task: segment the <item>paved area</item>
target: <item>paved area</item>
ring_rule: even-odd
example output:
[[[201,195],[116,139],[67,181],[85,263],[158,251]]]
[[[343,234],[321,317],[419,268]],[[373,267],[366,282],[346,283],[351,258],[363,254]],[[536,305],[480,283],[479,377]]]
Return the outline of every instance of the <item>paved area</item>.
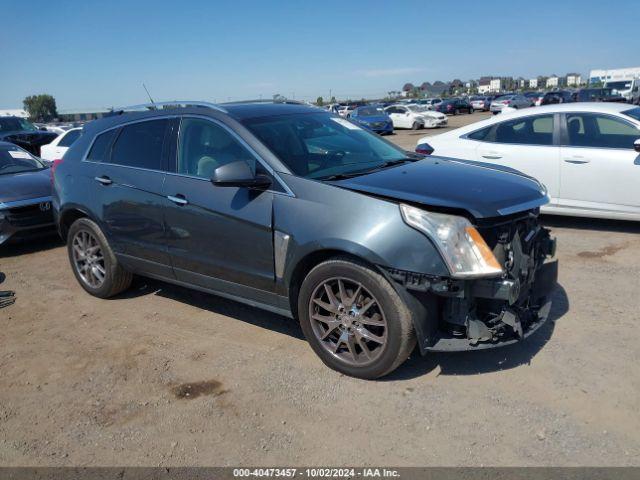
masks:
[[[547,217],[559,240],[560,281],[550,322],[526,342],[496,350],[454,354],[415,355],[388,378],[378,381],[360,381],[327,370],[307,345],[296,322],[227,300],[139,278],[130,291],[110,301],[88,296],[75,281],[63,246],[56,238],[0,250],[0,271],[7,277],[1,288],[17,291],[17,303],[0,311],[0,465],[381,465],[640,465],[640,418],[638,414],[640,345],[640,224]],[[403,132],[388,138],[410,147],[425,132]],[[481,114],[453,117],[451,123],[479,119]]]

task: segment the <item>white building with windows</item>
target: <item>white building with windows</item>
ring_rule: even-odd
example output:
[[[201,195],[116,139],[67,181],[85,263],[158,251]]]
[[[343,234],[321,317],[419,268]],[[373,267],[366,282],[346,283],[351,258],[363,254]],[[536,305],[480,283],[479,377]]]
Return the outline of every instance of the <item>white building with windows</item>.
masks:
[[[537,89],[538,87],[538,79],[536,78],[532,78],[528,80],[529,86],[529,88],[533,89]]]
[[[498,92],[502,91],[503,83],[502,79],[500,78],[494,78],[490,80],[489,89],[490,92]]]
[[[551,75],[553,76],[548,77],[546,81],[546,88],[558,88],[560,85],[560,78],[555,75]]]
[[[613,80],[625,80],[629,79],[640,78],[640,67],[632,67],[628,68],[624,68],[603,70],[591,70],[589,76],[589,83],[595,83],[602,82],[602,83]]]
[[[567,86],[576,86],[574,87],[580,86],[582,82],[582,78],[580,74],[576,73],[568,73],[566,76],[566,82]]]

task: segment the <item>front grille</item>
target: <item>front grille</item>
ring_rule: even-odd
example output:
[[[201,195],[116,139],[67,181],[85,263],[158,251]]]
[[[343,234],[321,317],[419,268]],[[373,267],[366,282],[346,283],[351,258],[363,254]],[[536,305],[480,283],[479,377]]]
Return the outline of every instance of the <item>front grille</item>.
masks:
[[[42,203],[13,208],[6,211],[6,218],[9,224],[15,227],[31,227],[50,224],[53,223],[53,214],[51,208],[50,202],[42,202]]]

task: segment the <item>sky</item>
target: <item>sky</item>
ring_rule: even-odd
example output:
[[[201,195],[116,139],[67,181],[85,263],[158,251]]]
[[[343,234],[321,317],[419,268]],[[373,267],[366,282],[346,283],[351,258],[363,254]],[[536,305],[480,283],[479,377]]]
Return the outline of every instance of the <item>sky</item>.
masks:
[[[219,102],[283,95],[289,98],[311,100],[331,94],[340,99],[380,97],[411,82],[478,78],[483,75],[532,77],[577,71],[585,76],[591,69],[640,66],[638,35],[640,0],[619,0],[609,6],[601,0],[532,1],[350,0],[263,0],[98,1],[0,0],[3,24],[0,30],[0,108],[20,108],[25,96],[45,92],[55,96],[59,111],[86,111],[147,102],[143,81],[155,100],[198,100]]]

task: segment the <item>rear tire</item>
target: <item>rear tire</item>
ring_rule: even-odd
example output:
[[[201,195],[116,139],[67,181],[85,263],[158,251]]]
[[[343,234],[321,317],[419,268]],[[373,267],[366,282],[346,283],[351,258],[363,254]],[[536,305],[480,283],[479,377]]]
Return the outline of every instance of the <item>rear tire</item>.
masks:
[[[132,274],[124,269],[119,263],[110,247],[106,238],[98,225],[88,218],[80,218],[71,225],[67,238],[67,246],[69,258],[73,272],[81,286],[91,295],[101,298],[109,298],[129,288],[132,281]]]
[[[421,128],[421,126],[419,122],[416,122],[414,121],[411,128],[413,130],[417,130]]]
[[[390,373],[408,358],[416,343],[411,311],[387,279],[366,264],[346,258],[340,257],[323,262],[312,269],[302,283],[298,298],[298,316],[304,334],[313,350],[328,367],[350,376],[366,379],[375,379]],[[329,290],[334,294],[329,296]]]
[[[454,111],[454,115],[459,115],[460,112],[459,109],[455,109]]]

